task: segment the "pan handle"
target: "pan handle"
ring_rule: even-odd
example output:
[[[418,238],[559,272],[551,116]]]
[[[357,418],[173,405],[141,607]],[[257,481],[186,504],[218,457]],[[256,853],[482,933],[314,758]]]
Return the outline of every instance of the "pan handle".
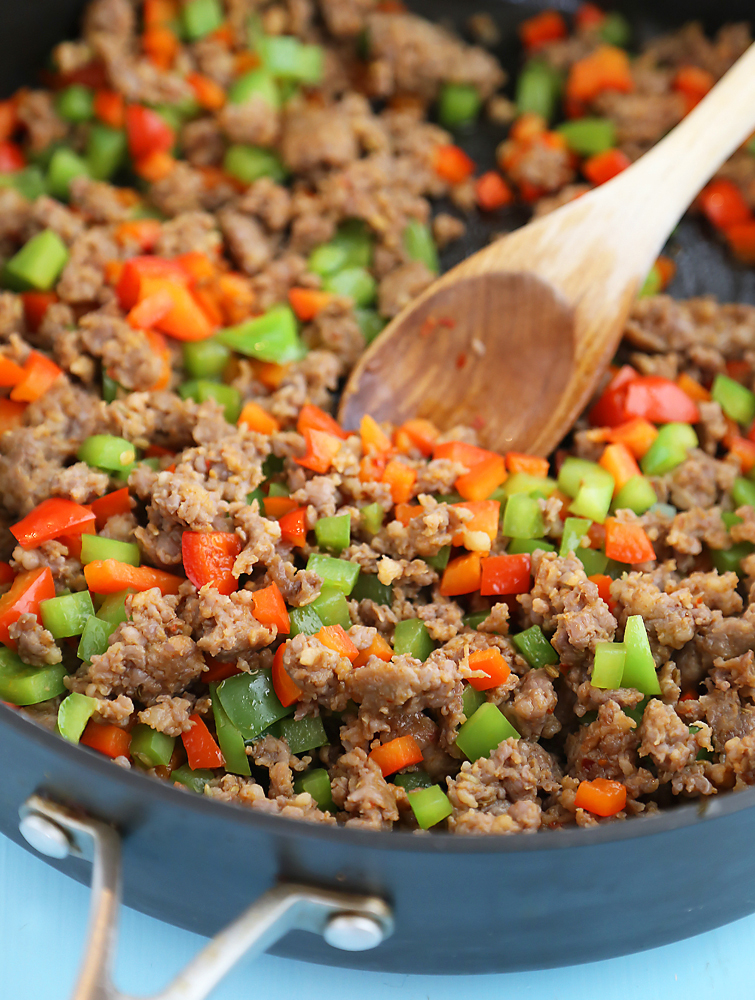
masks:
[[[264,894],[204,947],[168,986],[149,1000],[203,1000],[243,956],[260,954],[293,928],[321,934],[331,946],[351,952],[375,948],[391,934],[393,927],[392,913],[383,899],[291,883],[280,883]],[[137,1000],[117,989],[111,978],[116,948],[121,889],[121,842],[115,828],[34,794],[20,809],[20,831],[29,844],[41,853],[59,859],[75,855],[93,863],[92,894],[86,951],[71,1000]]]

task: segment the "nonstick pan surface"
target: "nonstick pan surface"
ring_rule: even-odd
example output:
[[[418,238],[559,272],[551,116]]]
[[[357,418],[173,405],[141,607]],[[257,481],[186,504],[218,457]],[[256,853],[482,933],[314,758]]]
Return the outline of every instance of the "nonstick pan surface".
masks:
[[[320,963],[408,973],[482,973],[538,968],[593,961],[656,946],[709,929],[755,911],[755,789],[669,810],[661,815],[593,829],[540,833],[534,836],[473,838],[321,828],[206,800],[117,767],[89,750],[72,747],[0,704],[0,830],[20,844],[17,809],[35,791],[74,805],[117,826],[123,835],[125,903],[152,916],[205,935],[213,934],[280,878],[383,896],[393,906],[397,931],[375,951],[338,953],[312,934],[292,933],[275,948],[274,953]],[[4,5],[0,20],[0,97],[22,83],[31,83],[55,42],[75,35],[81,1],[34,0]],[[680,271],[670,291],[680,297],[712,293],[724,300],[755,303],[755,273],[728,260],[724,251],[696,222],[685,220],[671,241]],[[697,15],[710,27],[752,14],[751,2],[665,2],[619,5],[643,34],[678,25]],[[417,0],[409,6],[425,16],[462,25],[469,14],[484,10],[493,14],[505,33],[501,55],[513,76],[517,68],[512,39],[515,24],[545,4],[479,0]],[[446,266],[485,244],[492,234],[525,221],[514,212],[491,223],[473,220],[464,244],[446,257]],[[461,141],[481,167],[492,166],[501,130],[486,125]],[[83,861],[50,862],[79,881],[89,881],[90,869]],[[557,5],[568,11],[577,5],[564,1]]]

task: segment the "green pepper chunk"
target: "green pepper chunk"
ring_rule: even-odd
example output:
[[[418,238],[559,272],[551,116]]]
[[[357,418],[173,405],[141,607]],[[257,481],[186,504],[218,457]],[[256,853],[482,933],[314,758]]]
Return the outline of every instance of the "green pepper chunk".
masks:
[[[194,792],[198,794],[203,794],[205,785],[215,777],[214,773],[211,770],[203,769],[192,770],[187,763],[172,771],[170,777],[172,782],[177,782]]]
[[[289,609],[290,633],[291,638],[298,634],[313,635],[320,631],[324,624],[317,612],[311,604],[303,607]],[[338,592],[342,598],[344,596]]]
[[[527,62],[517,79],[516,96],[517,113],[521,115],[528,112],[538,114],[548,122],[554,117],[562,86],[561,75],[545,61],[538,59],[532,59]]]
[[[215,399],[223,408],[225,418],[228,423],[235,424],[239,417],[241,410],[241,395],[238,389],[232,386],[206,379],[199,379],[182,384],[178,389],[179,395],[183,398],[191,398],[201,403],[209,399]]]
[[[78,449],[77,458],[91,466],[114,472],[121,473],[136,460],[136,450],[133,444],[123,438],[111,435],[100,434],[88,437]]]
[[[605,483],[609,481],[613,488],[613,478],[600,466],[596,463],[570,455],[564,461],[559,472],[557,485],[560,490],[572,498],[576,498],[584,483]]]
[[[314,529],[318,547],[335,552],[340,552],[349,546],[351,531],[351,518],[349,514],[319,518]]]
[[[267,104],[274,109],[279,109],[281,105],[281,95],[277,83],[268,71],[264,69],[255,69],[238,77],[231,85],[228,91],[227,99],[230,104],[242,104],[250,100],[254,97],[260,97]]]
[[[90,171],[86,160],[67,147],[63,146],[56,150],[50,161],[47,178],[50,193],[60,200],[67,200],[69,196],[70,185],[73,179],[79,176],[90,176]]]
[[[239,731],[245,740],[253,740],[273,723],[293,713],[293,709],[282,706],[274,690],[270,669],[262,669],[251,674],[244,673],[233,676],[221,682],[217,688],[217,694],[221,705],[231,722]]]
[[[346,596],[341,588],[330,585],[324,585],[316,599],[307,606],[318,616],[323,626],[330,626],[340,624],[345,630],[351,627],[351,621]]]
[[[283,719],[270,728],[273,735],[286,740],[291,753],[298,755],[322,746],[328,743],[328,738],[324,728],[322,720],[319,716],[315,717],[308,716],[298,720],[290,718]]]
[[[601,574],[605,573],[608,563],[608,558],[603,551],[590,548],[580,548],[575,551],[575,554],[582,564],[586,575],[590,577],[597,574]]]
[[[194,379],[220,377],[231,357],[231,350],[213,337],[203,341],[185,342],[183,346],[183,361],[186,371]]]
[[[647,276],[639,292],[638,297],[643,298],[651,297],[660,293],[663,287],[663,277],[660,270],[656,264],[654,264]]]
[[[86,620],[77,651],[77,655],[82,661],[90,663],[94,655],[101,655],[107,650],[109,637],[115,630],[116,626],[109,622],[101,619],[96,615],[92,615]]]
[[[287,306],[280,305],[273,307],[261,316],[246,321],[236,326],[223,329],[215,339],[222,344],[241,354],[258,360],[280,364],[302,359],[306,352],[299,338],[296,319],[292,310]]]
[[[725,511],[721,513],[721,519],[728,532],[733,526],[737,524],[743,523],[743,519],[738,515],[732,512]]]
[[[359,572],[359,565],[345,560],[317,553],[313,553],[308,559],[306,570],[317,573],[323,582],[341,590],[347,595],[354,589]]]
[[[657,503],[658,498],[652,485],[645,476],[637,475],[628,480],[615,496],[613,504],[615,510],[629,509],[639,516],[643,514]]]
[[[431,273],[438,274],[440,269],[437,249],[432,232],[429,226],[413,218],[407,224],[404,230],[402,238],[403,244],[409,258],[424,263]]]
[[[418,823],[422,829],[428,829],[445,819],[453,812],[453,808],[448,797],[437,784],[431,787],[417,789],[408,793],[408,799]]]
[[[58,731],[63,738],[74,744],[78,744],[81,736],[89,720],[96,709],[97,705],[97,700],[74,691],[62,701],[59,707],[57,717],[57,725]]]
[[[249,145],[235,144],[228,147],[223,160],[223,168],[226,173],[248,185],[263,177],[268,177],[277,182],[282,182],[287,177],[287,171],[277,154],[268,149]]]
[[[39,668],[24,664],[18,655],[8,648],[0,647],[0,700],[19,706],[34,705],[67,692],[63,679],[67,673],[66,668],[61,663]]]
[[[103,371],[102,376],[102,398],[107,403],[112,403],[117,397],[119,387],[120,388],[119,384]]]
[[[357,307],[368,307],[374,302],[377,292],[377,283],[369,271],[362,267],[349,267],[334,273],[326,277],[323,282],[323,288],[336,295],[351,298]]]
[[[469,684],[465,684],[462,698],[463,702],[463,709],[466,719],[470,719],[481,706],[486,703],[486,697],[484,692],[476,689]]]
[[[20,290],[31,289],[42,291],[48,291],[53,287],[68,261],[69,255],[68,250],[58,234],[47,228],[31,238],[6,264],[5,271],[8,277],[18,284]]]
[[[592,521],[588,519],[568,517],[564,523],[562,539],[559,554],[562,557],[568,556],[570,552],[578,553],[582,550],[581,541],[588,534]]]
[[[532,494],[536,493],[541,494],[545,497],[549,497],[557,487],[557,482],[549,477],[542,477],[534,476],[524,472],[517,472],[508,478],[501,488],[503,496],[493,495],[493,499],[502,499],[519,493]]]
[[[89,591],[82,591],[42,601],[40,605],[40,614],[44,627],[57,639],[81,635],[89,617],[94,615],[94,609]]]
[[[351,595],[352,599],[359,601],[364,600],[371,600],[380,605],[391,606],[393,599],[393,589],[391,585],[382,584],[376,575],[361,571]]]
[[[600,642],[596,644],[594,661],[591,679],[591,683],[594,687],[604,689],[615,689],[620,688],[624,671],[626,656],[626,650],[623,643]]]
[[[450,544],[441,547],[435,555],[430,555],[424,557],[426,563],[440,573],[445,569],[449,561],[451,548]]]
[[[386,325],[386,320],[373,309],[361,308],[354,308],[354,314],[365,340],[366,344],[370,344],[382,332]]]
[[[620,13],[616,11],[607,13],[599,31],[600,36],[607,44],[619,47],[624,48],[630,44],[632,35],[632,30],[629,21]]]
[[[377,534],[381,529],[385,514],[383,507],[377,503],[373,503],[360,509],[360,525],[367,531],[372,534]]]
[[[474,124],[479,115],[482,104],[481,98],[477,88],[469,84],[446,82],[441,86],[438,98],[438,118],[443,127],[449,129],[462,128]]]
[[[0,173],[0,188],[13,188],[29,201],[33,201],[47,192],[46,179],[38,166],[32,165],[11,173]]]
[[[742,560],[755,551],[755,546],[748,542],[740,542],[724,550],[710,550],[711,561],[715,569],[721,574],[728,572],[735,572],[740,576],[744,576],[741,565]]]
[[[755,394],[737,381],[723,374],[717,374],[711,389],[711,398],[720,404],[726,416],[744,426],[749,427],[755,417]]]
[[[316,768],[308,771],[294,782],[294,788],[297,793],[308,793],[322,811],[336,812],[336,807],[332,797],[332,792],[330,780],[327,771],[322,768]]]
[[[507,554],[530,554],[538,550],[549,552],[555,551],[555,546],[542,538],[534,539],[512,539],[507,547]]]
[[[698,446],[698,438],[691,425],[680,423],[670,423],[661,427],[656,438],[640,462],[642,472],[647,476],[661,476],[672,470],[686,460],[689,450]]]
[[[218,684],[211,684],[210,689],[215,726],[219,745],[224,758],[226,771],[237,775],[250,776],[251,772],[249,760],[246,754],[245,741],[241,732],[231,721],[223,707],[217,692]]]
[[[74,83],[65,88],[56,95],[55,104],[58,115],[65,120],[72,123],[80,123],[88,121],[93,117],[94,93],[91,89],[81,84]]]
[[[408,655],[423,662],[428,658],[435,648],[435,644],[430,636],[424,621],[415,618],[398,622],[395,627],[393,644],[395,656]]]
[[[575,500],[571,504],[569,509],[571,513],[585,517],[597,523],[603,523],[610,509],[615,485],[612,477],[606,473],[606,478],[595,478],[584,481],[580,487]]]
[[[528,629],[512,636],[512,642],[518,651],[530,665],[534,669],[558,663],[558,655],[538,625],[533,625]]]
[[[84,533],[81,540],[81,563],[85,565],[96,560],[113,559],[135,566],[140,566],[140,551],[137,543],[129,543],[114,539]]]
[[[258,52],[266,69],[273,77],[298,82],[304,85],[313,86],[321,81],[324,71],[324,51],[321,46],[303,43],[294,36],[279,35],[275,36],[263,36],[257,43]]]
[[[649,696],[660,695],[661,691],[644,621],[641,615],[635,615],[628,618],[625,626],[624,643],[626,654],[625,663],[621,681],[621,687],[634,688]]]
[[[181,26],[188,41],[192,42],[200,40],[219,28],[223,24],[224,14],[219,0],[189,0],[181,7]]]
[[[130,754],[146,767],[168,766],[174,750],[176,739],[164,733],[158,731],[145,724],[137,724],[132,731],[129,749]]]
[[[290,490],[282,484],[274,482],[271,482],[268,491],[268,497],[286,497],[290,496]]]
[[[131,588],[127,588],[121,591],[106,596],[97,612],[96,617],[110,624],[115,628],[120,624],[128,620],[125,605],[126,597],[136,592]]]
[[[127,140],[125,131],[121,129],[114,129],[102,124],[96,123],[91,126],[86,148],[86,160],[91,176],[98,180],[109,180],[125,162],[127,150]]]
[[[755,483],[750,480],[740,477],[735,480],[732,490],[732,498],[737,507],[746,506],[755,506]]]
[[[571,151],[581,156],[589,157],[610,149],[616,145],[616,127],[610,119],[598,118],[580,118],[559,125],[557,131],[565,137],[568,146]]]
[[[530,539],[543,538],[545,531],[542,513],[537,498],[524,493],[518,493],[511,496],[506,503],[503,518],[502,531],[504,535],[514,539]]]
[[[459,728],[456,744],[471,761],[489,756],[505,739],[512,738],[520,739],[520,735],[496,705],[486,702]]]
[[[394,784],[405,789],[407,792],[420,788],[428,788],[434,785],[433,779],[424,771],[420,770],[396,774],[391,779]]]

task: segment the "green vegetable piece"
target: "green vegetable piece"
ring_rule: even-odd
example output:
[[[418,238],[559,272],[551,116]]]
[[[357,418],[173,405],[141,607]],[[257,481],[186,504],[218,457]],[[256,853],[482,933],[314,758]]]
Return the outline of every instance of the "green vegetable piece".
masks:
[[[576,498],[570,506],[570,512],[582,516],[598,523],[603,523],[610,509],[615,485],[610,474],[606,480],[600,479],[587,480],[582,483]]]
[[[741,565],[742,560],[755,551],[755,546],[748,542],[740,542],[724,550],[710,550],[711,561],[715,569],[721,574],[728,572],[735,572],[740,576],[744,576]]]
[[[607,14],[600,28],[600,35],[604,41],[611,45],[623,48],[627,47],[631,43],[632,31],[629,21],[622,14],[614,11]]]
[[[259,40],[257,47],[265,69],[274,77],[312,86],[320,82],[324,71],[324,51],[320,46],[305,44],[293,36],[280,35],[264,37]]]
[[[57,728],[61,736],[69,742],[77,745],[89,720],[96,709],[98,703],[95,699],[73,691],[62,701],[59,707],[57,717]]]
[[[737,507],[746,506],[755,506],[755,482],[741,477],[738,477],[735,481],[732,490],[732,499]]]
[[[373,503],[360,509],[360,525],[367,531],[372,534],[377,534],[381,529],[385,515],[385,511],[381,505],[377,503]]]
[[[512,636],[512,641],[517,650],[521,654],[531,667],[536,669],[549,665],[555,665],[559,659],[558,655],[538,625],[533,625],[528,629]]]
[[[80,635],[83,631],[89,616],[94,616],[94,609],[89,591],[82,591],[42,601],[40,605],[40,613],[43,625],[56,639]]]
[[[140,566],[140,551],[137,543],[129,543],[114,539],[107,538],[89,534],[82,535],[81,562],[85,565],[96,560],[113,559],[135,566]]]
[[[0,647],[0,700],[19,706],[24,706],[39,703],[67,692],[63,679],[67,673],[66,668],[61,663],[39,668],[26,665],[15,652],[5,647]]]
[[[306,607],[314,611],[320,619],[323,625],[328,626],[339,624],[345,629],[351,628],[351,621],[346,596],[341,588],[330,585],[324,585],[318,597]]]
[[[137,724],[132,731],[129,750],[130,754],[146,767],[168,766],[174,750],[176,739],[164,733],[158,731],[145,724]]]
[[[732,512],[727,512],[725,511],[721,513],[721,519],[729,532],[735,524],[743,523],[743,519],[738,515]]]
[[[591,679],[591,683],[594,687],[604,689],[615,689],[620,688],[624,671],[626,656],[626,650],[623,643],[600,642],[596,644],[594,661]]]
[[[315,553],[310,555],[307,564],[307,570],[315,572],[323,582],[341,590],[348,596],[353,589],[359,574],[359,565],[345,560],[321,554]]]
[[[79,448],[77,454],[78,459],[92,466],[115,472],[122,472],[136,460],[136,450],[133,444],[123,438],[110,435],[92,435],[85,440]]]
[[[545,531],[542,513],[537,499],[527,494],[519,493],[511,496],[508,500],[505,507],[502,529],[504,535],[517,539],[534,539],[543,537]]]
[[[221,376],[231,356],[231,349],[214,338],[208,340],[192,342],[185,342],[183,346],[183,359],[184,367],[189,375],[194,379],[209,378]]]
[[[553,119],[561,93],[562,83],[560,74],[545,61],[534,59],[527,62],[517,79],[516,98],[517,110],[519,115],[529,112],[540,115],[548,122]]]
[[[282,484],[273,482],[269,486],[268,497],[285,497],[290,496],[290,492],[288,488]]]
[[[67,248],[59,236],[53,230],[47,229],[34,236],[8,261],[5,268],[7,275],[19,285],[21,290],[30,289],[49,291],[55,284],[66,264],[69,256]]]
[[[227,97],[229,104],[242,104],[258,96],[272,108],[277,109],[281,107],[281,95],[277,83],[268,71],[264,69],[255,69],[237,78],[229,88]]]
[[[29,201],[33,201],[38,197],[47,192],[46,180],[39,167],[32,165],[11,173],[0,173],[0,188],[13,188]]]
[[[317,768],[308,771],[294,782],[294,788],[297,793],[307,792],[317,804],[321,810],[335,812],[336,808],[333,800],[330,780],[326,770],[322,768]]]
[[[90,173],[93,178],[100,180],[109,180],[125,162],[127,150],[127,142],[125,130],[114,129],[102,124],[96,123],[91,128],[86,148],[86,162]]]
[[[338,251],[342,255],[339,264],[325,273],[329,273],[348,267],[357,267],[370,268],[373,259],[374,239],[372,232],[362,219],[348,219],[339,225],[336,234],[329,243],[322,246],[313,252],[313,255],[326,248]]]
[[[556,481],[548,477],[533,476],[527,473],[519,472],[510,476],[503,485],[502,489],[506,498],[519,493],[531,494],[538,493],[548,498],[557,488]],[[493,499],[501,499],[494,495]]]
[[[251,505],[253,501],[257,500],[259,509],[261,512],[263,509],[263,503],[265,496],[260,486],[256,488],[256,489],[247,494],[247,503]]]
[[[182,398],[191,398],[201,403],[209,399],[214,399],[223,407],[225,420],[229,423],[235,424],[240,416],[242,403],[240,391],[235,387],[207,379],[198,379],[179,386],[178,391]]]
[[[478,90],[473,85],[447,82],[442,84],[438,99],[438,118],[443,127],[449,129],[461,128],[474,124],[479,115],[482,103]]]
[[[251,776],[249,760],[246,754],[245,741],[241,733],[231,721],[223,707],[217,692],[218,684],[210,684],[210,691],[217,738],[225,763],[225,768],[228,773],[246,776]]]
[[[393,601],[393,589],[391,585],[382,584],[376,574],[361,571],[351,596],[354,601],[371,600],[380,605],[391,606]]]
[[[496,705],[486,702],[460,727],[457,735],[456,746],[472,761],[489,756],[505,739],[514,738],[519,739],[520,735]]]
[[[349,267],[327,276],[323,283],[324,289],[336,295],[351,298],[358,307],[370,306],[375,300],[377,292],[377,283],[369,271],[362,267]]]
[[[549,552],[555,551],[555,546],[541,538],[534,539],[512,539],[507,548],[507,554],[530,554],[538,550]]]
[[[89,88],[81,84],[74,83],[58,93],[55,98],[55,105],[58,115],[65,120],[72,123],[80,123],[88,121],[94,116],[94,92]]]
[[[576,498],[582,486],[586,483],[593,483],[610,484],[613,489],[614,482],[612,476],[596,463],[569,455],[564,461],[561,467],[558,478],[558,488],[572,498]]]
[[[197,794],[203,794],[205,785],[215,777],[213,771],[205,769],[192,770],[187,763],[171,772],[171,781],[179,783]]]
[[[262,467],[264,478],[268,480],[274,476],[282,472],[284,468],[284,459],[281,457],[271,453],[267,457],[263,462]]]
[[[670,423],[660,427],[658,435],[640,462],[642,472],[647,476],[660,476],[672,470],[686,460],[689,450],[698,446],[698,438],[690,424]]]
[[[125,602],[127,597],[135,592],[132,588],[128,588],[121,591],[106,596],[97,612],[96,617],[111,624],[114,628],[127,620],[127,615],[125,607]]]
[[[391,779],[394,784],[405,789],[407,791],[412,791],[419,788],[428,788],[434,785],[433,779],[425,772],[420,770],[396,774]]]
[[[223,22],[224,16],[222,7],[219,0],[190,0],[181,7],[181,26],[188,41],[193,42],[203,38],[219,28]]]
[[[349,546],[351,533],[351,518],[349,514],[319,518],[314,528],[318,546],[334,552],[340,552]]]
[[[564,523],[564,529],[559,554],[562,557],[566,556],[571,552],[577,553],[581,548],[581,540],[588,534],[592,521],[587,519],[568,517]]]
[[[226,173],[246,184],[250,184],[263,177],[268,177],[277,182],[282,182],[287,177],[287,171],[277,154],[268,149],[249,145],[235,144],[228,147],[224,156],[223,167]]]
[[[453,808],[448,797],[437,784],[431,787],[418,789],[409,793],[408,798],[418,824],[423,829],[428,829],[445,819],[452,813]]]
[[[321,717],[308,717],[297,720],[291,718],[283,719],[272,727],[273,734],[286,740],[291,753],[298,755],[322,746],[328,743],[328,738]]]
[[[642,616],[636,615],[628,618],[625,626],[624,641],[626,656],[621,682],[621,687],[634,688],[649,696],[660,695],[661,691],[645,625]]]
[[[117,397],[119,386],[117,382],[107,375],[105,371],[102,372],[102,398],[107,403],[112,403]]]
[[[87,161],[67,147],[61,146],[52,156],[48,170],[47,182],[51,194],[61,200],[68,200],[71,181],[78,176],[90,176],[90,170]]]
[[[748,428],[755,418],[755,394],[737,381],[723,374],[718,374],[715,379],[711,391],[712,400],[718,401],[727,417]]]
[[[100,618],[93,614],[86,620],[77,651],[77,655],[82,661],[90,663],[94,655],[101,655],[107,650],[109,637],[115,630],[116,626],[111,623]]]
[[[660,270],[656,264],[654,264],[647,276],[639,293],[638,298],[644,298],[651,297],[660,293],[663,287],[663,277]]]
[[[311,604],[306,606],[297,608],[293,608],[289,610],[290,631],[290,637],[300,634],[311,635],[320,631],[324,624],[317,612]],[[342,598],[344,596],[338,592]]]
[[[585,572],[588,577],[598,574],[605,573],[608,562],[608,558],[603,551],[590,548],[580,548],[575,551],[576,557],[581,561]]]
[[[301,359],[306,353],[298,335],[296,319],[292,310],[287,306],[280,305],[272,308],[262,316],[248,320],[237,326],[226,328],[218,334],[216,339],[222,344],[241,354],[263,361],[281,364]]]
[[[373,342],[386,326],[386,320],[373,309],[355,308],[354,314],[367,345]]]
[[[396,624],[393,643],[395,655],[408,655],[423,662],[428,658],[435,648],[435,644],[430,636],[424,621],[417,619],[406,619]]]
[[[431,273],[438,274],[440,269],[437,248],[430,227],[416,219],[411,219],[407,224],[403,233],[403,244],[408,256],[413,260],[419,261],[425,264]]]
[[[615,496],[613,504],[615,510],[629,509],[639,516],[643,514],[657,503],[657,496],[651,483],[643,476],[637,475],[628,480]]]
[[[316,248],[310,255],[308,262],[308,269],[323,278],[336,273],[344,268],[348,262],[348,255],[346,249],[328,242]]]
[[[444,570],[449,562],[451,547],[450,545],[442,546],[436,554],[424,557],[426,563],[440,573]]]
[[[293,709],[282,706],[274,690],[270,669],[263,669],[250,674],[244,673],[233,676],[221,682],[217,688],[217,695],[223,708],[231,722],[246,740],[253,740],[273,723],[293,713]]]
[[[484,692],[476,690],[471,684],[465,684],[463,694],[463,709],[466,719],[470,719],[481,706],[486,703],[486,697]]]
[[[581,118],[566,122],[558,126],[558,132],[564,136],[570,150],[581,156],[589,157],[605,151],[616,145],[616,127],[610,119],[596,118]]]

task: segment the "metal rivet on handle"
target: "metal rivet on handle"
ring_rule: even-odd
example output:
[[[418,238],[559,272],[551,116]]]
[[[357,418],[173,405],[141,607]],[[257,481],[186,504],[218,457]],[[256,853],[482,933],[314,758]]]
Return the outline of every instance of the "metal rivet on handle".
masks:
[[[43,855],[56,859],[65,859],[69,854],[72,846],[68,836],[62,828],[50,820],[38,814],[30,813],[22,818],[19,824],[20,832],[30,846]]]
[[[328,944],[335,948],[346,951],[362,951],[374,948],[381,944],[385,936],[384,931],[379,922],[371,917],[354,913],[342,913],[334,916],[329,920],[324,931],[324,938]]]

